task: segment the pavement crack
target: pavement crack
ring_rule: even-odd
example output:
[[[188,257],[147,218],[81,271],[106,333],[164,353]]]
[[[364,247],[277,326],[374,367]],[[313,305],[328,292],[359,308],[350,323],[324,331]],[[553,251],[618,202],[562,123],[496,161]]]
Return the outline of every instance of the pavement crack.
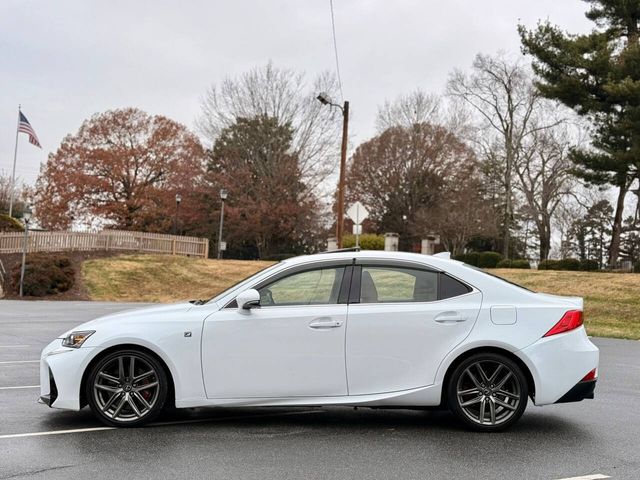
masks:
[[[73,464],[71,465],[67,465],[50,467],[41,469],[22,472],[14,474],[7,476],[0,477],[3,480],[16,478],[21,477],[27,477],[54,470],[59,470],[74,467],[78,465]]]

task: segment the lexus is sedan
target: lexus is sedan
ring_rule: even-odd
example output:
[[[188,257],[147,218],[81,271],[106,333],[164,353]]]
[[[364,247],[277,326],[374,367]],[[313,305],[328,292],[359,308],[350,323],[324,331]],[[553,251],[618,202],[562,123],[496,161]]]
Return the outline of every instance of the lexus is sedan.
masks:
[[[41,402],[54,408],[78,410],[87,405],[102,422],[111,426],[132,427],[151,422],[167,405],[183,408],[209,406],[315,406],[338,405],[405,408],[449,408],[462,424],[474,430],[493,431],[507,428],[521,417],[530,398],[536,406],[593,398],[600,352],[587,337],[583,324],[583,299],[536,293],[440,254],[432,256],[407,253],[351,250],[304,256],[286,260],[259,272],[209,300],[159,306],[107,315],[76,327],[45,347],[41,359]]]

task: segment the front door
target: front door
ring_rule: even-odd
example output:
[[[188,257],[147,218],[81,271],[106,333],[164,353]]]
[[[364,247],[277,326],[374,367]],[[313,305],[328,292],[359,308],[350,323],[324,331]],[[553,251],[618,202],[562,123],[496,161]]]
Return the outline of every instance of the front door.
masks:
[[[359,279],[360,287],[355,293],[349,306],[346,354],[349,394],[356,395],[400,391],[433,384],[437,369],[446,355],[469,334],[476,320],[481,306],[482,294],[445,274],[418,267],[413,268],[384,263],[357,266],[354,280]]]
[[[347,394],[345,359],[345,340],[347,305],[338,303],[343,275],[351,268],[344,265],[311,268],[278,275],[276,279],[258,287],[261,299],[259,308],[241,311],[236,308],[226,308],[209,316],[205,321],[202,342],[202,365],[207,398],[259,398],[321,396],[339,396]]]

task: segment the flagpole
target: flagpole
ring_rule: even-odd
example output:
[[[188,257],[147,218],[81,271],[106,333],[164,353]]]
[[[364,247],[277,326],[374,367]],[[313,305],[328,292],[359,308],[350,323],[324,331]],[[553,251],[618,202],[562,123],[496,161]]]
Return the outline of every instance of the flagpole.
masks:
[[[12,174],[12,178],[10,196],[9,213],[9,217],[12,217],[13,210],[13,206],[15,187],[15,178],[16,164],[18,145],[18,137],[20,122],[20,112],[21,106],[19,103],[18,114],[18,120],[16,128],[15,144]]]

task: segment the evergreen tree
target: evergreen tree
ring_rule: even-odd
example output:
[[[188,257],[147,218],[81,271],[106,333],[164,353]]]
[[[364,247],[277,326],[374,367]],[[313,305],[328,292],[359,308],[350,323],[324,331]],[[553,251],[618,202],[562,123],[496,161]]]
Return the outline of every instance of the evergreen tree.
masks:
[[[577,173],[589,183],[614,186],[619,189],[609,249],[608,265],[614,267],[619,255],[625,197],[633,181],[639,176],[640,154],[640,0],[583,0],[591,5],[585,16],[597,25],[588,35],[570,35],[548,22],[540,23],[534,31],[519,27],[524,52],[534,57],[533,68],[540,80],[537,85],[544,96],[560,101],[591,121],[593,128],[592,148],[575,148],[570,155],[577,168]]]

